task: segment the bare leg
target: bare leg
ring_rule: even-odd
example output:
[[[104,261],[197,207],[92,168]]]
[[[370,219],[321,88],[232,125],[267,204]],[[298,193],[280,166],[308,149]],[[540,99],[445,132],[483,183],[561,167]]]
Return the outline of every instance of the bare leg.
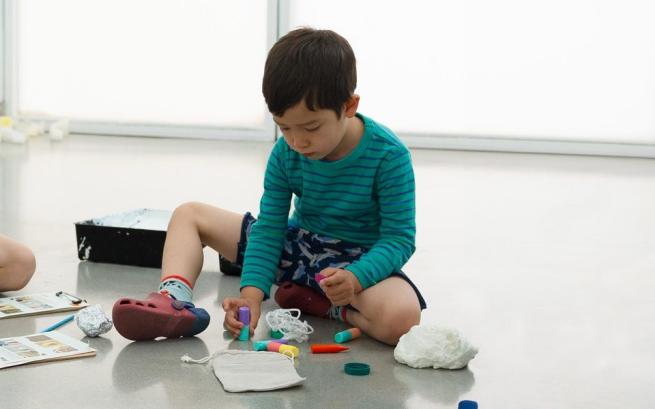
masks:
[[[421,313],[420,306],[416,294],[410,284],[398,277],[390,277],[367,289],[358,294],[351,304],[360,311],[347,310],[347,321],[360,328],[363,332],[376,339],[387,344],[393,345],[397,344],[399,338],[410,330],[412,326],[419,324]]]
[[[176,208],[169,223],[163,256],[161,278],[172,275],[183,276],[193,286],[203,266],[203,244],[212,248],[231,261],[235,261],[237,253],[237,245],[239,240],[243,215],[198,202],[188,202]]]
[[[235,260],[243,215],[204,204],[192,202],[181,205],[174,212],[169,224],[162,262],[162,278],[172,275],[181,276],[193,287],[203,266],[203,244],[208,245],[230,260]],[[193,336],[205,330],[209,324],[211,318],[205,309],[195,307],[191,302],[183,302],[154,291],[144,300],[122,298],[116,301],[112,310],[114,325],[118,332],[126,338],[137,341],[155,339],[159,337],[173,338]]]
[[[26,286],[34,273],[36,268],[36,263],[35,258],[31,250],[25,246],[5,236],[0,235],[0,291],[9,291],[18,290]]]

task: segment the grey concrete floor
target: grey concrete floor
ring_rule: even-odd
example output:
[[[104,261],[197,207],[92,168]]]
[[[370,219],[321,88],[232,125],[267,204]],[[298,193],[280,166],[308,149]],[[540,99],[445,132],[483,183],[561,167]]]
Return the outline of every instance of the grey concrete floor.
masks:
[[[459,399],[476,399],[482,408],[652,408],[655,397],[655,176],[655,160],[640,159],[417,150],[412,153],[416,168],[418,221],[417,251],[405,269],[421,288],[429,304],[422,323],[449,325],[458,329],[481,350],[465,371],[415,370],[393,361],[393,349],[365,338],[353,342],[350,353],[313,357],[304,344],[296,370],[307,379],[303,387],[277,392],[236,394],[225,393],[207,366],[183,364],[179,359],[185,353],[197,358],[226,347],[245,348],[223,336],[220,303],[224,296],[238,294],[238,279],[220,274],[216,255],[208,250],[194,301],[212,313],[211,327],[197,338],[131,344],[114,331],[96,339],[83,339],[99,351],[96,357],[0,370],[1,408],[310,408],[456,408]],[[240,212],[257,211],[264,167],[271,144],[88,136],[73,136],[59,143],[37,138],[26,145],[0,144],[0,231],[28,244],[37,255],[38,271],[23,293],[67,289],[110,311],[114,300],[122,296],[141,297],[158,286],[159,270],[78,261],[73,222],[142,207],[172,209],[184,201],[199,200]],[[60,314],[0,321],[0,338],[36,332],[64,316]],[[312,342],[327,342],[342,325],[332,321],[309,319],[316,329]],[[370,363],[374,371],[367,377],[349,377],[341,372],[342,363],[356,360]],[[73,323],[60,331],[82,340],[83,335]],[[261,325],[256,337],[266,337]]]

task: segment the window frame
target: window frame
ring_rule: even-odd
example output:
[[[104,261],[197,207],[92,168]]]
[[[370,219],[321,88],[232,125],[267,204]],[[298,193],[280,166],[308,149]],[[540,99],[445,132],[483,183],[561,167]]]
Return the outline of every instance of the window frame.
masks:
[[[127,136],[166,137],[179,138],[260,141],[274,141],[276,133],[274,121],[271,114],[266,111],[263,128],[231,127],[192,125],[160,124],[148,122],[138,123],[126,123],[103,121],[70,120],[70,133]],[[5,103],[4,110],[5,114],[22,121],[38,121],[47,124],[54,122],[59,118],[44,118],[18,114],[19,94],[17,87],[18,82],[17,61],[17,13],[16,0],[2,0],[4,15],[2,30],[5,36],[4,49],[5,72],[3,77],[5,88]],[[267,43],[268,49],[272,46],[278,37],[277,17],[278,7],[278,0],[266,0],[267,10]]]

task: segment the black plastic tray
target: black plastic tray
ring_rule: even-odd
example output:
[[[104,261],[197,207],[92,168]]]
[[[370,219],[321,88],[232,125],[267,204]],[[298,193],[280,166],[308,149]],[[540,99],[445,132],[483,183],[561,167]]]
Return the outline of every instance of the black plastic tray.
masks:
[[[75,223],[77,240],[78,256],[80,260],[149,267],[161,268],[163,249],[166,237],[166,231],[172,212],[164,210],[144,209],[139,209],[131,211]]]

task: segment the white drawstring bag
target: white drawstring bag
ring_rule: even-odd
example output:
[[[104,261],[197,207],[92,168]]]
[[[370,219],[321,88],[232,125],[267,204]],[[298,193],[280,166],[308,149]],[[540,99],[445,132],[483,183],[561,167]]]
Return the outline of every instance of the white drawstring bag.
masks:
[[[198,363],[205,363],[213,360],[212,364],[215,375],[227,392],[266,391],[289,388],[303,383],[306,379],[298,375],[293,364],[293,358],[280,353],[264,351],[225,350],[218,352],[211,356],[196,361],[185,355],[181,358],[183,362]]]

